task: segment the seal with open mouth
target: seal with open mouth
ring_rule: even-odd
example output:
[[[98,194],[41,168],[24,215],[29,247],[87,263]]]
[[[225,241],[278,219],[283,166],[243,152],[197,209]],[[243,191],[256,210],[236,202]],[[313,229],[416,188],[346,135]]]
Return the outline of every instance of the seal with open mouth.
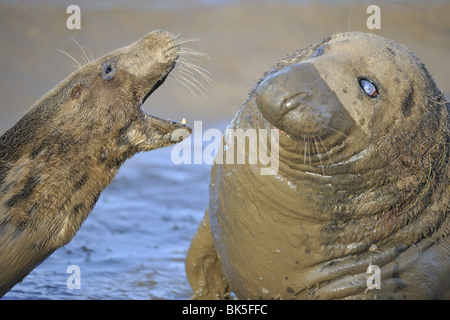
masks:
[[[449,104],[420,60],[404,47],[374,34],[358,33],[342,33],[297,51],[282,61],[256,85],[227,129],[279,129],[279,141],[279,170],[270,175],[260,175],[259,164],[216,163],[211,171],[210,200],[204,219],[193,240],[187,257],[186,270],[196,298],[225,298],[230,291],[242,299],[315,299],[364,298],[399,299],[450,298],[450,233]],[[233,147],[228,145],[224,150],[225,155]]]
[[[104,188],[108,186],[125,160],[138,152],[151,150],[171,145],[179,141],[171,138],[175,130],[182,129],[187,135],[192,131],[183,123],[161,119],[143,112],[142,104],[163,83],[177,63],[184,61],[182,55],[194,52],[180,46],[180,40],[168,32],[154,31],[129,46],[117,49],[79,68],[44,96],[11,128],[0,137],[0,297],[4,294],[59,247],[68,244],[92,209]]]

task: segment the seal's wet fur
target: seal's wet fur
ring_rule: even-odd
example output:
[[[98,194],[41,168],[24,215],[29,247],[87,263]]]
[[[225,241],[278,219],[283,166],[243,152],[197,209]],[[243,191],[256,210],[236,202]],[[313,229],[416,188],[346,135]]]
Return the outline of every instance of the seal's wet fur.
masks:
[[[271,175],[260,175],[256,165],[215,164],[211,171],[210,200],[205,216],[191,245],[186,264],[187,273],[196,298],[226,298],[231,291],[239,298],[262,299],[324,299],[357,298],[405,299],[450,298],[450,234],[449,105],[421,61],[404,47],[374,34],[344,32],[298,51],[281,61],[259,81],[227,129],[279,128],[279,170]],[[381,289],[374,289],[367,285],[367,271],[370,264],[380,267]],[[371,92],[365,92],[363,84],[368,85]],[[310,87],[311,83],[321,84]]]
[[[137,152],[151,150],[173,144],[172,133],[177,129],[190,129],[181,123],[165,120],[146,114],[141,105],[149,95],[161,85],[175,65],[180,55],[179,40],[168,32],[154,31],[133,44],[113,51],[81,67],[44,96],[10,129],[0,137],[0,297],[4,294],[59,247],[69,242],[75,234],[94,206],[102,191],[112,180],[125,160]]]

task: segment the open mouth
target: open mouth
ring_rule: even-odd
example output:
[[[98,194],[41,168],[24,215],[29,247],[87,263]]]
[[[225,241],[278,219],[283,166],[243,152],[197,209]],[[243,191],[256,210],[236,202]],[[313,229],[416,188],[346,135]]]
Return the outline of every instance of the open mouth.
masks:
[[[148,91],[142,99],[140,105],[141,110],[148,116],[155,118],[157,118],[145,112],[144,108],[143,110],[143,105],[149,96],[161,86],[166,80],[170,73],[174,68],[176,64],[176,62],[174,62],[165,75],[155,83],[152,88]],[[179,123],[183,125],[187,124],[186,123],[186,121],[184,117],[180,122],[171,120],[170,121],[174,123]]]
[[[170,73],[174,68],[176,64],[176,61],[170,68],[166,74],[165,76],[164,76],[156,82],[156,83],[145,95],[142,100],[141,105],[146,101],[149,96],[163,84],[169,75]]]

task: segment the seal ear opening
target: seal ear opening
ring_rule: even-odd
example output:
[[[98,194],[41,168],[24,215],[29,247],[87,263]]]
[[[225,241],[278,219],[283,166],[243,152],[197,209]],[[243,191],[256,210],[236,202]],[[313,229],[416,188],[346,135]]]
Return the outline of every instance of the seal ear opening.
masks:
[[[79,84],[77,85],[72,89],[71,94],[71,98],[74,99],[78,99],[81,95],[82,90],[82,86]]]

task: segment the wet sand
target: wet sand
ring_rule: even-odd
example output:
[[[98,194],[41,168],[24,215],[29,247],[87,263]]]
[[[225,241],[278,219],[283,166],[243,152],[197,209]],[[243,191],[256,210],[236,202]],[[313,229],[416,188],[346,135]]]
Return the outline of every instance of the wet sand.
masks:
[[[43,95],[75,69],[73,61],[55,49],[61,49],[83,62],[81,50],[69,36],[88,48],[98,57],[111,50],[131,43],[154,29],[165,29],[175,33],[182,32],[183,38],[202,40],[185,45],[209,55],[210,59],[199,58],[196,64],[210,71],[213,84],[207,88],[206,98],[199,93],[195,95],[171,78],[146,101],[144,107],[147,112],[161,117],[179,120],[184,116],[191,127],[194,120],[203,120],[203,131],[210,127],[222,128],[234,115],[258,79],[280,59],[295,50],[338,32],[351,31],[366,31],[367,6],[372,3],[347,1],[338,3],[295,1],[223,1],[210,6],[178,0],[169,1],[101,2],[77,1],[81,9],[81,30],[66,29],[67,8],[73,1],[40,1],[39,6],[31,1],[22,1],[0,3],[0,134],[8,129]],[[43,299],[47,298],[106,299],[188,299],[191,292],[184,273],[185,254],[208,200],[209,167],[205,165],[174,165],[170,160],[170,148],[140,155],[125,164],[116,180],[102,195],[93,212],[70,244],[53,255],[4,298],[11,299]],[[377,2],[381,9],[381,29],[374,32],[403,44],[416,53],[427,66],[440,88],[450,97],[450,20],[450,2]],[[81,290],[70,291],[65,287],[66,267],[77,263],[84,270]]]

